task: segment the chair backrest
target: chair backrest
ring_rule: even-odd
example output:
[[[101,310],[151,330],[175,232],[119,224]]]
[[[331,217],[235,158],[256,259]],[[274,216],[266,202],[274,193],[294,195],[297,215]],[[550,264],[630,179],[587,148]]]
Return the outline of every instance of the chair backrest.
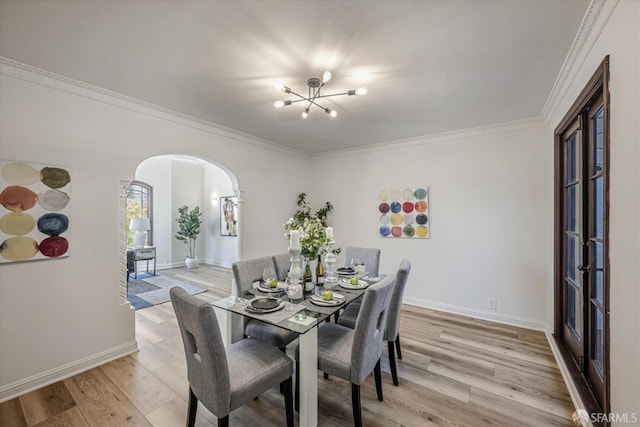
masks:
[[[288,274],[290,266],[290,259],[291,257],[289,253],[280,253],[272,256],[272,257],[275,268],[275,273],[278,281],[284,281]]]
[[[381,253],[380,249],[372,248],[346,246],[344,251],[345,257],[345,265],[348,266],[353,258],[357,258],[364,263],[366,272],[375,277],[379,275],[380,253]]]
[[[232,268],[236,295],[240,295],[244,292],[251,290],[254,282],[262,280],[263,271],[267,267],[274,268],[272,257],[270,256],[261,257],[237,261],[232,264]]]
[[[213,306],[199,298],[190,295],[182,287],[172,287],[170,291],[170,296],[182,337],[186,357],[188,382],[191,389],[198,399],[208,409],[215,414],[228,414],[230,406],[230,381],[227,360],[224,345]]]
[[[411,262],[407,259],[403,259],[400,264],[399,268],[396,275],[396,279],[389,306],[384,339],[388,341],[395,341],[399,332],[400,316],[403,295],[405,287],[411,268]]]
[[[351,382],[360,386],[372,372],[382,353],[383,338],[389,304],[396,276],[388,275],[382,280],[366,289],[355,326],[351,358]]]

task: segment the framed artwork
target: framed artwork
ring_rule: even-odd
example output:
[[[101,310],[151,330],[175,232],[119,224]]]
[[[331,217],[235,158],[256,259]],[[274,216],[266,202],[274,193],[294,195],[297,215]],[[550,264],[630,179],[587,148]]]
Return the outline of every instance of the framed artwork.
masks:
[[[379,219],[379,226],[378,233],[381,238],[395,238],[428,239],[430,235],[429,202],[429,190],[427,186],[420,186],[416,187],[410,187],[382,189],[378,194],[378,203],[377,207]]]
[[[71,174],[69,169],[48,165],[0,160],[0,263],[5,263],[65,257],[69,255],[68,231],[70,223]]]
[[[221,197],[221,222],[220,220],[221,228],[221,236],[237,236],[237,229],[238,225],[237,218],[237,212],[238,202],[237,197],[233,196],[228,196],[224,197]]]

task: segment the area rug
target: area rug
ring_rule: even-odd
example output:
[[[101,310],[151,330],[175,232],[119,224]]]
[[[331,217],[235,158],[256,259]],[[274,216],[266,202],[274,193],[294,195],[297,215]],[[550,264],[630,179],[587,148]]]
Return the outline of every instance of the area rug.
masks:
[[[173,286],[178,286],[183,288],[192,295],[198,294],[206,291],[206,289],[193,285],[171,278],[157,275],[136,280],[129,281],[127,291],[129,303],[137,310],[170,301],[169,291]]]

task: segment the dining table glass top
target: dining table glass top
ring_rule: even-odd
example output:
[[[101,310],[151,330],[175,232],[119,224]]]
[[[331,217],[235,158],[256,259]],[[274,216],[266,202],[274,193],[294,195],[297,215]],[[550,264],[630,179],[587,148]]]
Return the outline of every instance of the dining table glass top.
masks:
[[[350,303],[362,298],[366,288],[351,285],[348,278],[341,277],[333,290],[334,294],[344,297],[344,301],[336,305],[316,305],[320,294],[317,288],[311,292],[305,292],[302,299],[295,299],[291,303],[284,292],[263,292],[259,286],[254,288],[239,295],[233,295],[213,302],[212,306],[240,315],[268,323],[302,335]],[[282,306],[281,310],[266,312],[256,312],[246,307],[259,298],[276,298]],[[367,283],[367,287],[381,280],[384,276],[379,277],[362,277],[360,284],[363,280]],[[312,301],[315,297],[316,302]]]

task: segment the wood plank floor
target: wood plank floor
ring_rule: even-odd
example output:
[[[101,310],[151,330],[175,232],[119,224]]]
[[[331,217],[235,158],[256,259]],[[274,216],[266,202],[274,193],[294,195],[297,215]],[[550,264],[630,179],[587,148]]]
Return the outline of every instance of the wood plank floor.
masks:
[[[372,375],[361,389],[364,426],[571,426],[574,408],[543,333],[405,305],[402,312],[401,335],[403,359],[398,362],[399,388],[392,385],[385,348],[382,356],[384,403],[377,400]],[[0,427],[43,426],[181,426],[185,424],[188,392],[183,347],[171,303],[167,303],[136,311],[136,334],[141,351],[0,404]],[[325,381],[319,374],[319,426],[335,427],[352,425],[351,391],[348,382],[334,378]],[[273,389],[230,415],[231,426],[280,426],[285,424],[283,399],[277,390]],[[214,299],[230,295],[231,277],[229,270],[204,265],[194,271],[181,268],[159,272],[163,275],[208,288],[200,297]],[[196,426],[217,425],[215,417],[200,406]]]

